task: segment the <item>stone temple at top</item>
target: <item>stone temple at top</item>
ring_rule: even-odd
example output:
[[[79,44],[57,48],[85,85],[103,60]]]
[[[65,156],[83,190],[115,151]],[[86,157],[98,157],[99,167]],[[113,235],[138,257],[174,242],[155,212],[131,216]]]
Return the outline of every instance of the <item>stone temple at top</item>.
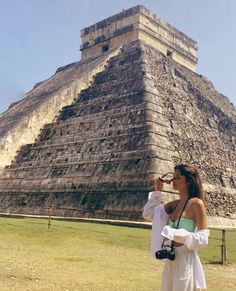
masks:
[[[186,67],[194,71],[196,70],[197,56],[197,43],[192,39],[169,24],[162,19],[158,17],[143,6],[136,6],[136,7],[129,9],[88,27],[82,29],[81,34],[82,41],[81,50],[82,59],[97,55],[110,49],[116,48],[122,44],[138,40],[142,41],[156,49],[165,55],[171,57],[177,62]]]
[[[195,72],[197,59],[197,43],[193,40],[142,6],[136,6],[83,29],[81,33],[82,40],[80,61],[60,67],[53,76],[36,84],[32,90],[27,93],[23,99],[11,105],[0,117],[0,204],[1,212],[36,214],[46,215],[50,208],[53,215],[104,218],[128,220],[142,220],[142,209],[147,199],[149,191],[153,189],[153,180],[165,173],[171,171],[177,163],[190,163],[196,166],[202,175],[205,192],[205,198],[210,224],[236,225],[236,109],[227,97],[218,92],[207,78]],[[163,198],[166,202],[176,194],[170,186],[165,190]]]

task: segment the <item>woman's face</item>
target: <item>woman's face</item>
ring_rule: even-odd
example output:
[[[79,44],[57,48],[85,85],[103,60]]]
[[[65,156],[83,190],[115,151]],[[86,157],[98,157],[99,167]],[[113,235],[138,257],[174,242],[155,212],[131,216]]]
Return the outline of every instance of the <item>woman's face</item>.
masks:
[[[180,171],[179,170],[175,170],[174,175],[173,185],[173,189],[178,190],[180,192],[184,190],[187,190],[188,188],[188,187],[185,176],[181,175]]]

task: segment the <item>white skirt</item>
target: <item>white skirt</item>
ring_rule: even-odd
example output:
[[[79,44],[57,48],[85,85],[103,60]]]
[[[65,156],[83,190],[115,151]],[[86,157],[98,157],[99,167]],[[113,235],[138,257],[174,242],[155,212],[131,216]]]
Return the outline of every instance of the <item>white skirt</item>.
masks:
[[[175,248],[175,252],[176,256],[174,261],[166,260],[163,272],[161,286],[161,291],[193,291],[202,290],[196,288],[195,284],[193,268],[194,264],[195,257],[193,251],[189,250],[184,244],[183,246]]]

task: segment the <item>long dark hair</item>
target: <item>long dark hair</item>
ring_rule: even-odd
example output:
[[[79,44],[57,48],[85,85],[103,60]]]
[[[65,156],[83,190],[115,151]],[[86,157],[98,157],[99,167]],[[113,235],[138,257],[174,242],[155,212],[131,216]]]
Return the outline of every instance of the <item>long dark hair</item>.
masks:
[[[192,165],[188,164],[178,164],[180,165],[176,165],[174,169],[179,171],[182,176],[185,176],[186,181],[188,185],[189,195],[189,197],[197,197],[203,200],[204,200],[203,194],[203,190],[202,183],[199,173],[196,168]]]

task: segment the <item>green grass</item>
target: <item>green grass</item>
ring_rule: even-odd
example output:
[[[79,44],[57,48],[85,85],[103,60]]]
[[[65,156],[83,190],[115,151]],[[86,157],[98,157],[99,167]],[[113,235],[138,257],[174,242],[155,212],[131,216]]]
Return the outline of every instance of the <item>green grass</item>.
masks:
[[[222,242],[221,237],[222,234],[220,230],[210,230],[210,234],[209,243],[207,247],[208,248],[204,248],[199,251],[200,256],[203,263],[217,263],[221,262],[221,246]],[[235,230],[233,231],[226,231],[226,253],[227,263],[229,264],[233,263],[236,264],[236,232]]]
[[[113,291],[111,290],[144,291],[159,290],[163,263],[153,259],[149,256],[150,230],[89,223],[67,222],[52,220],[51,230],[47,230],[47,220],[37,219],[24,219],[0,218],[0,291],[21,290],[39,291],[70,290],[79,291],[90,290]],[[216,265],[204,265],[209,281],[210,290],[216,291],[221,285],[224,291],[232,290],[232,283],[236,288],[236,280],[228,279],[224,276],[233,268],[232,275],[236,272],[232,263],[229,268]],[[214,246],[210,246],[207,251],[201,250],[202,261],[212,261],[210,253],[214,253]],[[215,269],[219,270],[218,282],[214,278],[216,273]]]

